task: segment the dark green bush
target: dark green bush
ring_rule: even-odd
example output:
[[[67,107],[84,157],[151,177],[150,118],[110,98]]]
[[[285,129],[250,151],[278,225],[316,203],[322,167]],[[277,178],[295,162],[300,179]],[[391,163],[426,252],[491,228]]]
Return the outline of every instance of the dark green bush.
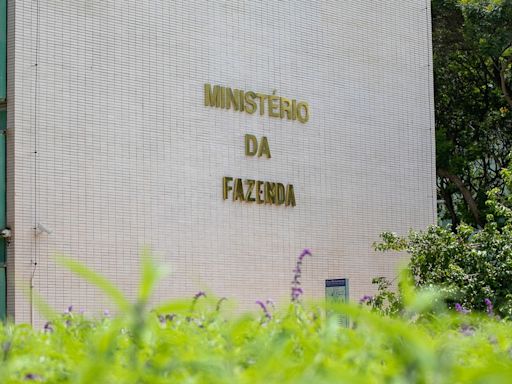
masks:
[[[497,190],[493,190],[488,193],[489,198],[487,204],[492,214],[488,215],[486,224],[481,230],[461,223],[453,232],[450,228],[432,226],[421,232],[411,231],[405,238],[386,231],[382,236],[382,242],[376,245],[376,249],[384,251],[389,249],[408,252],[411,256],[409,266],[418,287],[436,287],[442,290],[451,306],[459,303],[467,309],[484,311],[488,309],[486,299],[494,303],[494,311],[502,317],[512,317],[512,198],[510,194],[499,195]],[[501,172],[507,184],[507,191],[512,191],[512,170],[508,169]]]

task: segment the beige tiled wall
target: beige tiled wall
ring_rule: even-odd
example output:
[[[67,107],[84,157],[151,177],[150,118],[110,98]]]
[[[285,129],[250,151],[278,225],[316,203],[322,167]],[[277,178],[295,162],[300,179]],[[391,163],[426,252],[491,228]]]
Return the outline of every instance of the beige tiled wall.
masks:
[[[9,0],[8,153],[8,219],[15,235],[9,249],[9,313],[19,322],[30,321],[29,279],[33,271],[35,290],[59,311],[72,304],[94,314],[113,307],[99,291],[56,265],[52,257],[57,253],[68,255],[101,272],[121,286],[128,296],[134,297],[138,288],[139,252],[144,245],[152,247],[156,259],[171,272],[158,288],[158,299],[193,296],[200,289],[238,301],[240,308],[254,308],[255,299],[271,297],[279,303],[287,302],[295,259],[304,247],[312,248],[313,256],[305,260],[303,280],[306,297],[323,297],[326,278],[349,278],[351,296],[355,299],[373,291],[370,281],[375,275],[395,276],[399,255],[374,253],[371,246],[383,229],[404,233],[410,228],[422,228],[435,221],[432,77],[429,2],[425,0],[267,1],[75,0],[55,1]],[[210,83],[309,101],[312,115],[308,124],[203,107],[203,83]],[[222,176],[293,183],[298,204],[295,208],[234,203],[222,200]],[[273,159],[245,157],[243,139],[245,133],[268,137]],[[51,235],[33,230],[38,222],[51,230]],[[42,322],[36,310],[33,322]]]

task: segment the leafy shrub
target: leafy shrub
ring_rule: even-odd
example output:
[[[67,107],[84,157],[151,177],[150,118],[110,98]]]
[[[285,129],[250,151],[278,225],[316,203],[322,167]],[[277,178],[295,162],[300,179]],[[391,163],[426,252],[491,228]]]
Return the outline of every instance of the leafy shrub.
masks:
[[[396,316],[401,314],[403,310],[403,305],[400,293],[392,288],[392,284],[386,277],[377,277],[372,280],[372,284],[377,285],[377,293],[373,296],[364,295],[360,300],[360,304],[366,305],[382,315],[387,316]]]
[[[376,245],[376,249],[406,251],[411,255],[409,267],[415,279],[416,285],[420,287],[438,287],[443,290],[451,304],[460,303],[464,308],[484,311],[487,307],[485,303],[486,299],[494,303],[496,312],[502,316],[512,317],[512,198],[510,194],[503,196],[499,195],[497,190],[493,190],[488,193],[489,199],[487,204],[493,214],[488,214],[486,226],[478,230],[468,225],[461,224],[453,231],[448,228],[433,226],[422,232],[411,231],[405,238],[389,232],[382,234],[382,242]],[[512,191],[512,168],[501,172],[507,184],[508,191]]]

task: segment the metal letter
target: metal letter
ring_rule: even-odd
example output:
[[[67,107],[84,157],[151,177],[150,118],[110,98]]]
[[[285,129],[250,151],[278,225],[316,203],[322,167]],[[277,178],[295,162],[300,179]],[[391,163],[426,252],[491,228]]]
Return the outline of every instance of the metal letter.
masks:
[[[256,95],[254,92],[250,91],[245,93],[245,111],[250,114],[253,114],[256,110],[256,103],[253,99],[257,96]],[[247,107],[251,106],[250,107],[250,108]]]
[[[257,138],[253,135],[249,134],[245,134],[245,155],[248,156],[253,156],[257,154],[258,148]]]
[[[257,182],[256,180],[256,203],[259,204],[263,204],[264,202],[264,197],[263,200],[261,195],[262,193],[263,192],[261,188],[264,183],[264,182],[258,180]]]
[[[230,109],[232,104],[233,106],[235,111],[239,111],[239,92],[236,88],[234,91],[230,88],[226,88],[226,109]]]
[[[286,116],[289,121],[292,117],[292,113],[291,100],[283,97],[281,97],[280,100],[280,117],[283,118],[286,112]]]
[[[205,98],[204,102],[205,106],[220,107],[221,107],[222,102],[221,87],[217,85],[213,87],[213,92],[212,92],[210,84],[205,84],[204,87],[204,94]]]
[[[260,142],[258,149],[258,157],[261,157],[264,153],[270,160],[271,156],[268,142],[267,137],[263,136]]]
[[[238,178],[236,178],[234,184],[234,186],[233,201],[241,200],[239,201],[245,201],[243,186],[242,180]]]
[[[299,102],[297,105],[297,119],[302,123],[306,123],[309,119],[309,108],[308,103],[304,102]],[[302,108],[304,110],[304,114],[301,113]]]
[[[252,194],[255,184],[255,180],[247,179],[249,180],[245,180],[248,185],[248,189],[245,198],[247,202],[254,202],[255,200],[255,199]]]
[[[239,108],[240,112],[244,111],[245,108],[244,107],[245,100],[244,96],[244,92],[243,90],[239,90]]]
[[[275,204],[276,200],[276,192],[275,183],[271,182],[265,182],[264,188],[265,194],[265,204]]]
[[[231,177],[223,177],[223,198],[224,200],[228,199],[229,190],[230,192],[232,189],[231,185],[229,185],[229,182],[233,180]]]
[[[286,204],[284,205],[288,206],[290,205],[293,207],[297,206],[296,205],[294,190],[293,185],[289,185],[291,184],[287,185],[286,198]]]
[[[264,113],[264,100],[268,96],[260,93],[256,93],[256,98],[257,96],[260,100],[260,115],[263,115]]]
[[[274,101],[278,101],[279,99],[279,97],[278,96],[270,95],[268,97],[268,112],[270,117],[280,117],[280,114],[278,110],[279,106],[275,104],[274,105]]]
[[[221,108],[225,108],[226,106],[226,89],[225,87],[221,87]]]
[[[284,203],[285,201],[285,186],[281,183],[277,183],[277,205],[280,205]]]
[[[296,120],[297,116],[296,104],[296,100],[294,98],[292,101],[292,120]]]

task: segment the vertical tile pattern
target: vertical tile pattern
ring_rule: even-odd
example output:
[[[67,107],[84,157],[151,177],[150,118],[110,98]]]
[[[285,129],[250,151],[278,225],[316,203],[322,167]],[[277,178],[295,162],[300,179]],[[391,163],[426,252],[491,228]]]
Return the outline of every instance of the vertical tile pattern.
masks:
[[[371,277],[384,275],[392,278],[403,255],[375,253],[370,246],[384,229],[404,233],[411,228],[422,228],[435,221],[435,197],[430,13],[428,0],[263,1],[143,0],[133,2],[114,0],[9,0],[8,151],[8,220],[15,233],[9,251],[9,312],[18,322],[30,320],[31,307],[26,293],[35,260],[34,287],[58,311],[71,304],[95,314],[113,305],[95,288],[56,265],[52,255],[63,252],[115,280],[130,298],[136,295],[140,265],[139,252],[144,245],[152,247],[156,260],[171,271],[158,287],[157,299],[191,296],[202,288],[237,301],[241,308],[252,308],[255,299],[271,297],[282,303],[288,299],[292,271],[297,254],[305,247],[313,249],[313,256],[305,261],[303,280],[306,297],[323,298],[325,278],[350,278],[350,293],[353,299],[372,292]],[[309,101],[312,116],[308,124],[203,107],[203,83],[210,83]],[[296,189],[296,208],[242,204],[222,200],[222,176],[292,183]],[[273,159],[246,158],[242,138],[247,133],[268,137]],[[50,235],[33,230],[38,222],[52,230]]]

